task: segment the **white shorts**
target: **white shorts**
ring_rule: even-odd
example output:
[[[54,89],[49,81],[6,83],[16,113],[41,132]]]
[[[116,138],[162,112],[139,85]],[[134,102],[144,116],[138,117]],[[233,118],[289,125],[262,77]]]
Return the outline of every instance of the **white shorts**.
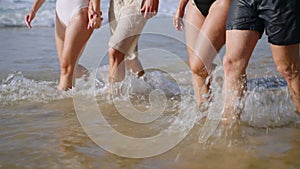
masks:
[[[144,0],[110,0],[109,17],[110,27],[112,35],[109,41],[109,47],[117,50],[125,54],[127,59],[134,59],[137,55],[137,47],[138,39],[147,21],[143,16],[140,10],[143,4]]]

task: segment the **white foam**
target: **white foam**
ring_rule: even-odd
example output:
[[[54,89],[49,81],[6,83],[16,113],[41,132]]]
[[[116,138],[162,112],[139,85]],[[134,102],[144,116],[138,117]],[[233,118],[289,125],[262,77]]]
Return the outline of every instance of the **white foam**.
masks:
[[[101,71],[97,74],[96,78],[90,77],[88,81],[83,78],[76,80],[76,83],[82,83],[83,89],[76,88],[67,92],[59,92],[56,88],[58,81],[37,80],[31,79],[25,76],[20,72],[7,75],[2,81],[0,85],[0,100],[1,106],[13,105],[24,102],[39,103],[47,103],[52,101],[74,96],[75,95],[87,95],[92,97],[99,96],[107,96],[108,88],[108,65],[100,67]],[[192,80],[183,75],[191,72],[179,72],[172,75],[179,77],[179,81],[174,81],[164,72],[157,70],[146,72],[145,76],[139,79],[133,74],[129,73],[124,81],[115,86],[117,90],[121,91],[122,97],[129,100],[134,96],[135,97],[134,104],[146,108],[150,105],[145,104],[151,91],[158,89],[164,93],[168,101],[167,108],[169,111],[176,110],[180,107],[193,114],[193,110],[189,107],[194,107],[195,103],[193,93],[193,88],[191,84],[185,82]],[[252,82],[252,85],[243,101],[244,108],[241,117],[242,120],[252,126],[259,127],[279,127],[289,125],[300,121],[299,117],[295,112],[295,108],[291,100],[286,86],[274,88],[263,88],[260,86],[254,86]],[[223,79],[223,70],[220,66],[213,74],[212,89],[212,93],[214,97],[213,101],[208,105],[211,107],[222,107],[221,95]],[[186,117],[191,117],[185,114],[181,114],[184,118],[170,120],[178,123],[182,119],[181,123],[186,124]],[[178,105],[181,99],[184,105]],[[200,116],[195,119],[202,119]],[[109,98],[105,98],[109,103]],[[186,127],[191,127],[187,125]]]
[[[24,19],[25,14],[29,11],[34,1],[30,0],[15,1],[13,0],[1,0],[0,3],[0,27],[9,26],[25,26]],[[38,12],[32,24],[34,26],[47,26],[51,27],[54,26],[55,12],[55,5],[56,1],[54,0],[48,0],[50,1],[46,1]],[[162,0],[164,1],[160,1],[159,10],[158,14],[167,15],[172,15],[174,14],[177,7],[178,1],[176,0]],[[103,12],[104,22],[105,23],[109,22],[108,21],[108,17],[107,13],[109,4],[109,0],[104,0],[102,1],[101,2],[101,7]]]

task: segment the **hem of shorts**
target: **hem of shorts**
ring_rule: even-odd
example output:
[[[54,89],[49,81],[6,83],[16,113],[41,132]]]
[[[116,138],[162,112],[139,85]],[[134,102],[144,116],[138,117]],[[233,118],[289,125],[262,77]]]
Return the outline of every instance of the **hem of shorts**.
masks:
[[[109,42],[108,47],[109,49],[113,49],[118,51],[124,54],[124,55],[128,55],[129,54],[123,51],[125,50],[122,50],[119,46],[115,45],[113,45],[110,43]]]
[[[295,45],[300,43],[300,40],[296,41],[292,42],[294,41],[290,42],[283,43],[285,42],[282,43],[280,42],[276,42],[268,41],[268,42],[274,45],[282,46]]]
[[[254,31],[261,32],[256,28],[251,27],[249,28],[244,28],[236,27],[232,27],[226,26],[226,30],[245,30]]]
[[[125,56],[125,60],[132,60],[138,57],[136,56],[132,58],[128,57],[131,55],[127,53],[122,51],[123,50],[119,50],[121,49],[116,46],[112,46],[108,45],[109,50],[110,49],[113,49],[118,51],[124,54]]]

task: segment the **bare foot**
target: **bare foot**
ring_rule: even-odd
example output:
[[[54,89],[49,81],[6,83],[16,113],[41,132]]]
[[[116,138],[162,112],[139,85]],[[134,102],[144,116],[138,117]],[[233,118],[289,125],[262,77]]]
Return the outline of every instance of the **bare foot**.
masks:
[[[240,118],[239,114],[240,114],[238,110],[236,109],[232,110],[227,108],[225,108],[221,111],[223,111],[222,114],[222,118],[221,120],[223,124],[230,124],[234,123]]]
[[[205,73],[201,74],[202,75],[198,75],[193,79],[195,80],[202,83],[202,87],[199,87],[200,86],[196,83],[195,82],[194,86],[198,86],[198,87],[194,87],[194,90],[197,90],[195,94],[196,99],[198,103],[199,107],[204,107],[201,105],[204,105],[211,101],[212,99],[210,87],[212,79],[213,79],[212,75],[213,75],[212,73],[215,69],[216,68],[216,64],[212,63],[210,67],[210,71],[207,71],[206,69]]]
[[[73,79],[72,75],[61,75],[60,77],[60,81],[58,86],[57,89],[61,91],[66,91],[72,89],[73,85],[72,84]]]

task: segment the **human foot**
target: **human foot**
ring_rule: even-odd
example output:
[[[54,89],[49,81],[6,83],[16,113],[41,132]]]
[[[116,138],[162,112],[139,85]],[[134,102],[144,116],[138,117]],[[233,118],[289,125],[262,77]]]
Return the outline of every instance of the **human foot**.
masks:
[[[66,91],[72,89],[73,85],[72,84],[73,79],[72,75],[61,75],[60,77],[60,81],[58,86],[57,89],[61,91]]]

